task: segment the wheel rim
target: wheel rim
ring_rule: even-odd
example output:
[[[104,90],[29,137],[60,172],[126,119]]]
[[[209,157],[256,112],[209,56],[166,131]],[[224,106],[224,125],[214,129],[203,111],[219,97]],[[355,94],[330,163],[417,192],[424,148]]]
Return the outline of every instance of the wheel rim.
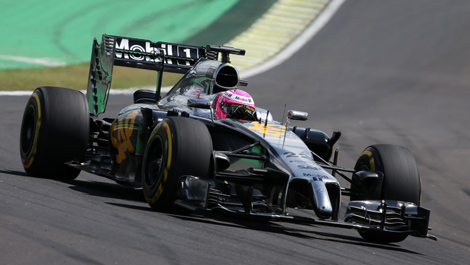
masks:
[[[24,117],[23,127],[21,133],[21,149],[24,154],[26,154],[30,153],[33,146],[34,141],[34,137],[36,128],[36,124],[35,119],[36,113],[33,107],[34,106],[30,106],[27,111]]]
[[[147,171],[145,175],[145,182],[148,187],[155,187],[160,181],[161,171],[163,163],[164,158],[163,153],[163,147],[161,138],[157,137],[154,141],[150,150],[152,150],[149,156],[147,167]]]

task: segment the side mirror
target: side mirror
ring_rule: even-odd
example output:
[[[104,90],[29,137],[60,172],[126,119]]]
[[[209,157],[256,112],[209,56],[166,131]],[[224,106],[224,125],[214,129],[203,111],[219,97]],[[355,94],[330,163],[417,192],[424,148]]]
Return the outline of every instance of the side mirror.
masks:
[[[188,99],[187,105],[190,107],[194,108],[209,109],[211,108],[212,104],[213,103],[209,100],[201,99]]]
[[[293,110],[289,110],[288,113],[288,118],[292,120],[299,120],[304,121],[308,119],[308,113],[306,112],[299,111]]]

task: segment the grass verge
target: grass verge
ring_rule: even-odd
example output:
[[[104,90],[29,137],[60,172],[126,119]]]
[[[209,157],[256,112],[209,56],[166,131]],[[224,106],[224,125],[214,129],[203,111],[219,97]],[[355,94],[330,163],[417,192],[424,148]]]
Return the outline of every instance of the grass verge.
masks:
[[[14,69],[0,70],[0,91],[33,90],[38,87],[43,86],[56,86],[69,88],[79,90],[85,90],[87,86],[89,70],[89,62],[80,64],[58,67],[49,67],[26,69]],[[157,71],[144,70],[124,67],[114,67],[112,85],[112,89],[122,89],[135,87],[156,86]],[[183,75],[170,73],[165,73],[162,84],[164,86],[173,86]]]

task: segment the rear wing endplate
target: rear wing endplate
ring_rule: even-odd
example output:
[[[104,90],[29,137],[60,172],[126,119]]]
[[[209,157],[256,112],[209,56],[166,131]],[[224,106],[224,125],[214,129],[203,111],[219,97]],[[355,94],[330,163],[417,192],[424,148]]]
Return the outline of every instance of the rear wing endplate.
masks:
[[[221,61],[228,64],[230,54],[244,55],[246,50],[223,46],[209,45],[205,47],[180,44],[165,42],[153,42],[148,40],[108,35],[103,34],[101,45],[95,38],[93,43],[87,92],[90,114],[97,115],[104,112],[106,107],[112,78],[113,66],[121,66],[151,70],[162,72],[169,72],[185,74],[199,59],[204,58],[212,60],[217,60],[221,52]]]

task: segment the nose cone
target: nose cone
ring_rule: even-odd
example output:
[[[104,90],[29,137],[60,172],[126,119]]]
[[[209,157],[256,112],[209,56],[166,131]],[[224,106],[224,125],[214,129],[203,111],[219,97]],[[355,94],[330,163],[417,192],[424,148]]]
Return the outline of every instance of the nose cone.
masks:
[[[314,210],[317,216],[321,219],[327,219],[332,217],[333,211],[333,210],[329,196],[324,182],[318,179],[312,179],[310,182],[312,189],[313,198],[312,199]]]

